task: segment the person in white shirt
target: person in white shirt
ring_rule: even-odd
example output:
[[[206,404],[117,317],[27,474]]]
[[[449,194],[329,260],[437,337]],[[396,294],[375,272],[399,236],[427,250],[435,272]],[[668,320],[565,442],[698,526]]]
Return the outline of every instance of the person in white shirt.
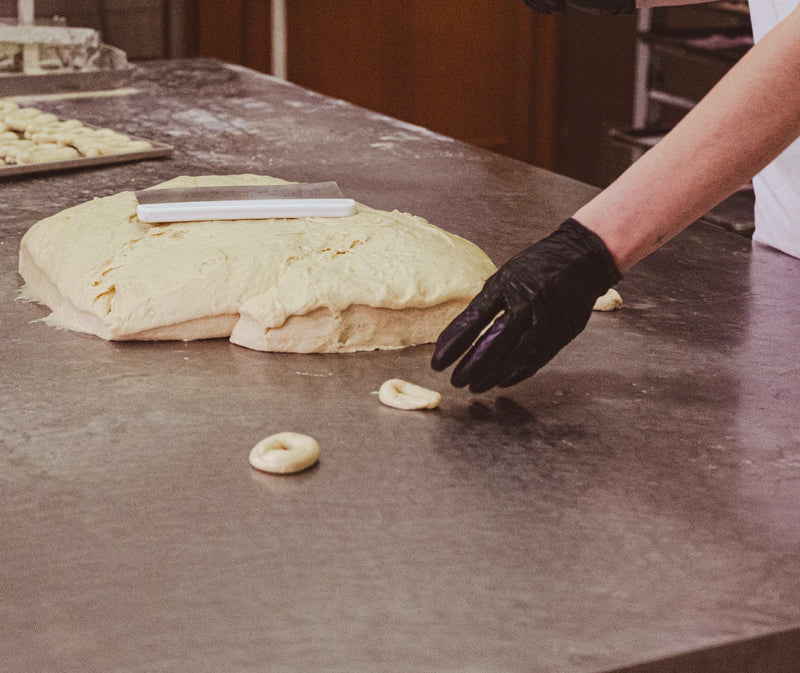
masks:
[[[751,0],[750,6],[756,44],[662,140],[551,235],[524,250],[502,266],[473,301],[440,335],[431,364],[439,372],[460,359],[451,376],[452,384],[476,392],[512,385],[534,374],[586,326],[594,300],[620,279],[623,272],[650,254],[753,177],[756,203],[754,240],[800,259],[800,11],[795,0]],[[592,11],[616,13],[632,11],[631,0],[524,0],[539,11],[562,11],[568,4]]]

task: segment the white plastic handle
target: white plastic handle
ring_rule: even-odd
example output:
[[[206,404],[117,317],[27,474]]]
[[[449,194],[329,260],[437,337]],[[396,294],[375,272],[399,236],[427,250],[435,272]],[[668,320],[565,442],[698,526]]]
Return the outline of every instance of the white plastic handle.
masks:
[[[269,199],[230,201],[217,201],[139,204],[137,208],[137,216],[140,221],[151,223],[222,220],[322,217],[342,217],[352,215],[356,212],[356,202],[352,199]]]

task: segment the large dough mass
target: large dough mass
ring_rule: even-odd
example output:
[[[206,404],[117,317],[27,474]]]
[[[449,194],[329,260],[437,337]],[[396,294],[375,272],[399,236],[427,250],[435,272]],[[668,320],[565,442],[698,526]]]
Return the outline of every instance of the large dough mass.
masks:
[[[136,218],[137,201],[130,191],[77,205],[36,223],[21,240],[19,270],[26,283],[25,294],[51,307],[50,323],[112,340],[186,340],[229,336],[233,343],[260,350],[299,352],[340,352],[399,347],[430,342],[468,303],[496,269],[486,255],[473,244],[406,213],[379,211],[360,204],[353,217],[220,221],[150,225]],[[182,177],[160,184],[156,188],[284,183],[278,179],[254,175]]]

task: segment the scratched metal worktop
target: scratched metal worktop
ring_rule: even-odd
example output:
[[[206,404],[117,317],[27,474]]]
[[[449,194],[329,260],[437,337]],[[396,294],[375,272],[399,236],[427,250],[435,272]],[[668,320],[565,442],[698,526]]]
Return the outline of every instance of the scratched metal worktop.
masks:
[[[35,101],[44,110],[174,145],[174,157],[0,182],[0,297],[2,321],[0,480],[0,670],[18,673],[192,673],[476,671],[499,672],[703,671],[796,672],[800,655],[800,262],[700,222],[628,273],[620,288],[626,306],[619,312],[594,315],[584,333],[532,380],[505,391],[476,396],[452,388],[427,366],[433,347],[347,355],[265,354],[226,342],[112,343],[43,325],[44,307],[16,300],[21,282],[16,272],[19,238],[34,221],[78,202],[186,174],[258,172],[301,181],[337,180],[347,194],[373,206],[410,211],[481,245],[497,263],[553,228],[594,193],[590,187],[241,69],[199,59],[140,66],[129,95]],[[312,434],[321,444],[320,464],[289,478],[256,473],[247,463],[248,450],[262,437],[284,429]],[[389,377],[400,377],[443,391],[443,404],[434,412],[403,412],[381,406],[374,391]]]

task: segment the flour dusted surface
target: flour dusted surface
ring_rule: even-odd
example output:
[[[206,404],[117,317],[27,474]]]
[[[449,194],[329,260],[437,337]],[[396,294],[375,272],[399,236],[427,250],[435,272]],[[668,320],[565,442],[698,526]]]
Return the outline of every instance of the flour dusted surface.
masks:
[[[379,211],[358,203],[357,214],[347,217],[192,222],[150,225],[136,218],[137,201],[130,191],[77,205],[36,223],[23,237],[20,250],[20,272],[26,283],[26,290],[51,308],[50,323],[113,340],[197,339],[230,336],[234,343],[261,350],[300,352],[340,352],[400,347],[433,341],[448,322],[461,311],[495,269],[488,257],[473,244],[406,213]],[[281,184],[283,180],[257,175],[182,177],[160,184],[158,188],[205,186]]]

